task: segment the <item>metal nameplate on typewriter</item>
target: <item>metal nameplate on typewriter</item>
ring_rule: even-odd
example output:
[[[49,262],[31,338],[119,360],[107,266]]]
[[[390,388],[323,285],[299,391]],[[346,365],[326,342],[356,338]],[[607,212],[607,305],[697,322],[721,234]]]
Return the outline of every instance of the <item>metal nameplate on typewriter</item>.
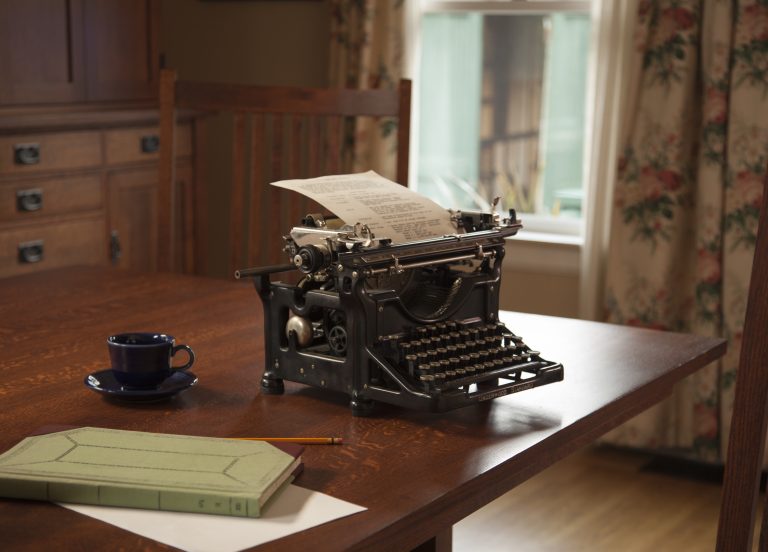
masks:
[[[505,239],[517,233],[522,226],[512,210],[504,220],[494,212],[453,212],[454,234],[396,244],[383,237],[379,239],[365,224],[346,225],[339,219],[310,214],[284,238],[289,265],[239,270],[235,277],[252,277],[264,307],[265,329],[265,369],[261,385],[264,393],[283,393],[283,379],[348,393],[353,415],[368,415],[376,401],[427,411],[445,411],[562,380],[563,366],[546,360],[498,320],[499,291]],[[272,273],[297,269],[303,276],[297,285],[271,281]]]

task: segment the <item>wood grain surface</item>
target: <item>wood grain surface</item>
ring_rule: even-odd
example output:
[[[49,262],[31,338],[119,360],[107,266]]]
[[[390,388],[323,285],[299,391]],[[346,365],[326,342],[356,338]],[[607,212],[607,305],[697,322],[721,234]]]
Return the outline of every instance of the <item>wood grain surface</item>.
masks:
[[[107,268],[74,268],[6,279],[0,288],[0,442],[3,451],[40,426],[54,423],[209,436],[341,436],[345,445],[306,447],[305,470],[296,483],[368,507],[367,511],[262,546],[263,550],[408,550],[438,534],[444,535],[452,524],[667,395],[673,384],[724,353],[724,340],[532,315],[505,313],[501,318],[546,358],[563,362],[566,381],[443,414],[428,414],[381,405],[372,418],[353,418],[344,395],[287,383],[284,396],[265,396],[258,393],[263,351],[261,304],[249,284],[170,274],[135,274]],[[200,384],[169,401],[144,405],[121,403],[102,398],[82,385],[87,374],[108,367],[106,337],[112,333],[137,330],[167,332],[195,349],[198,361],[192,369]],[[0,498],[0,534],[7,550],[63,549],[154,550],[168,547],[51,504]]]

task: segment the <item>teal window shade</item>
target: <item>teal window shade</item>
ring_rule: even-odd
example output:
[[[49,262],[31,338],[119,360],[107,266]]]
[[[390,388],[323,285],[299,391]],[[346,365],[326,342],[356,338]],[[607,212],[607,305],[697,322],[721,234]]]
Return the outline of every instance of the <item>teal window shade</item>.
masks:
[[[419,108],[420,116],[418,155],[418,190],[445,207],[468,207],[463,195],[473,195],[478,172],[479,132],[481,81],[483,16],[479,14],[428,14],[423,18]],[[471,183],[472,188],[463,185],[457,183]]]
[[[584,145],[586,77],[590,22],[588,13],[555,13],[547,15],[488,15],[480,13],[425,13],[422,19],[421,42],[417,189],[447,208],[486,208],[495,195],[502,196],[504,208],[515,208],[522,212],[580,215],[582,192],[582,161]]]

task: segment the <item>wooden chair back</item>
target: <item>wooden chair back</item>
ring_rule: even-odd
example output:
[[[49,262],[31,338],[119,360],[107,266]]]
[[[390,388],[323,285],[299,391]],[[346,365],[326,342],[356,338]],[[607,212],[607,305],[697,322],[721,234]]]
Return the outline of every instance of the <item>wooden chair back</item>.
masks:
[[[768,180],[766,180],[763,203],[760,212],[753,266],[749,290],[740,360],[736,380],[734,404],[729,443],[727,454],[717,541],[717,551],[751,551],[768,422],[768,295],[768,190]],[[765,550],[768,542],[767,518],[768,508],[764,508],[760,533],[760,550]]]
[[[308,213],[325,211],[297,194],[269,186],[270,182],[290,178],[307,178],[350,171],[344,141],[354,120],[361,117],[397,119],[397,156],[396,181],[407,186],[411,89],[411,82],[403,79],[396,90],[376,89],[364,90],[258,86],[180,81],[173,70],[162,70],[160,79],[161,143],[160,165],[158,266],[163,270],[176,270],[178,261],[179,232],[184,232],[186,238],[200,236],[206,231],[189,229],[201,224],[180,224],[172,218],[180,211],[175,197],[173,152],[177,109],[188,109],[232,114],[232,188],[230,197],[229,244],[229,273],[239,268],[287,263],[282,237]],[[191,254],[202,249],[182,241],[181,245]],[[199,208],[187,210],[190,216],[204,217]],[[198,206],[204,199],[197,197],[195,202]],[[188,263],[187,269],[197,263]]]

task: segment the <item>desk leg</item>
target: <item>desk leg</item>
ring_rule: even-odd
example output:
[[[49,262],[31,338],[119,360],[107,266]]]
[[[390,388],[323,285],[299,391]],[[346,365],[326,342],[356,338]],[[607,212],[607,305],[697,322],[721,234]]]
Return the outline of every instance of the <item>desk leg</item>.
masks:
[[[452,527],[448,527],[447,529],[439,532],[432,538],[426,541],[420,545],[414,548],[412,552],[452,552]]]

